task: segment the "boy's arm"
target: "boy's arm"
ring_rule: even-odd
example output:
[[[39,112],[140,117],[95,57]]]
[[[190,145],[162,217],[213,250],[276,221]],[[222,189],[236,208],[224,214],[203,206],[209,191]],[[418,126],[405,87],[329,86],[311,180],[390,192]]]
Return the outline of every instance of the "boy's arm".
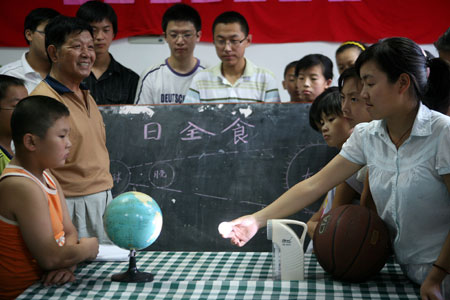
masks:
[[[440,254],[421,286],[420,292],[422,299],[444,299],[441,291],[440,286],[444,278],[449,275],[450,269],[450,229],[446,236],[447,237],[440,252]],[[445,174],[443,178],[449,192],[450,194],[450,174]]]
[[[78,242],[78,233],[75,227],[72,222],[71,218],[68,211],[66,200],[61,187],[59,183],[56,179],[57,178],[52,177],[56,185],[59,194],[61,205],[63,216],[63,224],[65,235],[65,244],[66,246],[71,245],[76,245]]]
[[[348,183],[344,181],[336,187],[336,191],[334,199],[332,204],[332,208],[335,208],[344,205],[348,204],[352,204],[353,199],[358,199],[359,195],[359,193],[354,190]]]
[[[98,252],[98,243],[96,239],[85,239],[79,244],[60,247],[55,240],[52,228],[48,206],[48,202],[43,192],[39,186],[31,180],[18,177],[12,177],[3,179],[2,186],[2,196],[10,202],[9,207],[19,226],[23,238],[30,252],[42,269],[47,270],[51,270],[69,267],[87,259],[95,259]]]
[[[267,84],[266,89],[264,92],[264,97],[263,101],[266,102],[279,102],[281,101],[278,88],[278,84],[273,74],[268,74],[267,79]]]

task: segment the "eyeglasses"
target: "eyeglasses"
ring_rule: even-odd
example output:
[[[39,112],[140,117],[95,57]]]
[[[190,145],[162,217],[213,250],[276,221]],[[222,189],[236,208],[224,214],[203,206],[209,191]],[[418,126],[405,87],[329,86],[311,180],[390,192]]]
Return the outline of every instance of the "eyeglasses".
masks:
[[[166,35],[172,40],[174,41],[178,39],[179,35],[185,41],[190,39],[196,34],[192,33],[170,33]]]
[[[240,40],[236,40],[232,39],[233,40],[220,39],[214,40],[214,44],[218,47],[224,48],[229,42],[231,48],[236,48],[242,44],[248,37],[247,35],[244,39]]]
[[[35,30],[35,32],[37,32],[43,35],[45,35],[45,31],[39,30]]]

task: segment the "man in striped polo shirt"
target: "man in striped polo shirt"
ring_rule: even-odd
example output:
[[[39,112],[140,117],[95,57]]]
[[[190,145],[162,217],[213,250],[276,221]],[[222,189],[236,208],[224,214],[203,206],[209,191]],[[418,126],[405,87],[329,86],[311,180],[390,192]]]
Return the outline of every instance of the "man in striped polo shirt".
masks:
[[[213,31],[214,43],[217,54],[221,61],[219,65],[199,72],[194,77],[185,98],[185,103],[197,103],[201,102],[208,103],[247,102],[279,102],[280,98],[275,77],[271,72],[255,65],[244,57],[245,49],[250,45],[252,36],[249,33],[249,27],[247,22],[241,14],[233,11],[229,11],[221,14],[215,20],[213,24]]]

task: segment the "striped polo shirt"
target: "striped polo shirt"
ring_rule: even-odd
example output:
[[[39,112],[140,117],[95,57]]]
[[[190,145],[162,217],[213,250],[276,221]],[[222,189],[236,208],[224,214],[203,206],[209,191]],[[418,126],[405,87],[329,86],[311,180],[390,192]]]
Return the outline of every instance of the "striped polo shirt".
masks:
[[[221,63],[211,68],[206,69],[197,73],[193,79],[190,87],[186,95],[184,103],[224,103],[247,102],[280,102],[280,98],[276,80],[272,72],[255,65],[246,58],[246,66],[243,74],[233,85],[221,74]]]

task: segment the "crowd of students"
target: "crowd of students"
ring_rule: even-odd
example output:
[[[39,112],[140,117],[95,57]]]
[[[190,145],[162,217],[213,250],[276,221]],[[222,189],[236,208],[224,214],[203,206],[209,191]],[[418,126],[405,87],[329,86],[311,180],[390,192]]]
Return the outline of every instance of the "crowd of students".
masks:
[[[215,20],[212,27],[215,48],[221,63],[206,69],[194,55],[195,44],[201,39],[201,18],[195,9],[185,4],[175,4],[166,11],[162,19],[162,29],[171,54],[166,60],[145,70],[140,76],[115,61],[108,49],[117,32],[117,17],[111,6],[102,2],[90,1],[81,5],[75,18],[63,16],[49,8],[38,8],[29,13],[25,20],[24,35],[30,47],[21,59],[0,68],[0,128],[0,245],[0,298],[13,298],[40,278],[46,286],[73,281],[76,264],[97,255],[99,243],[111,243],[103,229],[102,216],[111,197],[112,185],[104,124],[96,104],[134,104],[258,102],[280,102],[275,76],[271,72],[254,64],[245,57],[245,50],[252,42],[249,25],[242,15],[233,11],[221,13]],[[230,221],[231,231],[223,235],[239,246],[244,246],[269,219],[286,217],[310,204],[322,195],[328,194],[321,208],[308,222],[308,232],[312,235],[321,215],[334,207],[356,201],[376,211],[389,227],[396,258],[406,275],[414,282],[421,285],[422,299],[450,299],[450,116],[449,102],[450,98],[450,28],[435,44],[441,58],[434,58],[408,38],[386,38],[369,47],[357,41],[344,42],[337,50],[335,57],[339,72],[339,87],[332,87],[333,64],[330,58],[320,54],[311,54],[286,65],[283,83],[293,102],[311,103],[310,126],[321,133],[329,146],[340,148],[340,153],[316,175],[299,183],[262,210]]]

